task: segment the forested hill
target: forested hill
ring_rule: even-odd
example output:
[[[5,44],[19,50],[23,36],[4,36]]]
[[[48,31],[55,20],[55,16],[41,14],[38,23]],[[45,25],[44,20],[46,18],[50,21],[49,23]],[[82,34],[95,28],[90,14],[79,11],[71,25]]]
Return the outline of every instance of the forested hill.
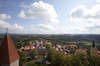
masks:
[[[65,41],[90,41],[90,42],[94,40],[96,41],[94,42],[100,43],[100,35],[91,35],[93,34],[89,35],[88,34],[82,35],[84,34],[80,35],[73,35],[69,34],[66,34],[62,35],[45,35],[45,37],[47,37],[60,40]]]
[[[85,41],[92,42],[90,41],[95,40],[95,42],[100,43],[100,35],[99,34],[97,35],[91,35],[93,34],[89,35],[87,34],[83,35],[85,34],[77,35],[79,34],[75,35],[70,34],[58,35],[46,35],[48,34],[44,35],[38,34],[40,35],[36,34],[35,34],[21,35],[11,34],[9,35],[13,38],[23,38],[36,37],[41,37],[49,39],[53,39],[63,41],[70,41],[68,42],[72,41],[72,42],[76,41],[74,42],[79,41]],[[4,37],[4,35],[0,35],[0,39]]]

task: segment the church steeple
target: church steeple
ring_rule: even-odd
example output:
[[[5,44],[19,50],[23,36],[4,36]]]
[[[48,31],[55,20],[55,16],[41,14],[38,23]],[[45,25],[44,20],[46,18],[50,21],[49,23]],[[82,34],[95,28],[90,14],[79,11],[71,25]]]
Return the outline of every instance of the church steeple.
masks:
[[[11,63],[12,64],[16,63],[17,65],[14,66],[18,66],[19,66],[19,62],[16,60],[19,60],[19,55],[18,55],[15,47],[14,46],[13,42],[8,34],[7,32],[4,38],[3,42],[0,46],[0,63],[2,66],[4,66],[6,65],[4,64],[9,64],[7,65],[6,66],[11,66]],[[2,64],[3,64],[4,65],[2,65]],[[12,65],[13,66],[15,65]]]
[[[92,44],[92,48],[93,48],[97,47],[95,45],[95,41],[93,40]]]

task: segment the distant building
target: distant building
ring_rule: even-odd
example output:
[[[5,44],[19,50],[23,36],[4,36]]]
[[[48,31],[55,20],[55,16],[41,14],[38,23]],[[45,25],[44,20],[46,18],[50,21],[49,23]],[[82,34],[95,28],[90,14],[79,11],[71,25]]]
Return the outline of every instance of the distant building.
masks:
[[[97,48],[96,47],[95,41],[93,41],[90,51],[90,54],[93,56],[98,56],[98,52],[99,52]]]
[[[91,48],[90,53],[92,56],[98,56],[98,49],[96,48]]]
[[[75,53],[76,54],[81,53],[86,55],[87,53],[87,49],[85,49],[79,48],[81,49],[77,49]]]
[[[19,66],[19,55],[18,55],[13,43],[9,35],[7,33],[4,38],[3,42],[0,47],[0,66]]]
[[[65,44],[64,47],[67,48],[77,48],[79,47],[75,44]]]

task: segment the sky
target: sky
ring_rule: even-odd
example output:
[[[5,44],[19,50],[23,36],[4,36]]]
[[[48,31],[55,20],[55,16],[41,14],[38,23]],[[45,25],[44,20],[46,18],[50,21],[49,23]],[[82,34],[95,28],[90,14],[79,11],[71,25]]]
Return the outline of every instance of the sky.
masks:
[[[22,34],[100,34],[100,0],[0,0],[0,33],[5,33],[7,28],[8,28],[9,33]]]

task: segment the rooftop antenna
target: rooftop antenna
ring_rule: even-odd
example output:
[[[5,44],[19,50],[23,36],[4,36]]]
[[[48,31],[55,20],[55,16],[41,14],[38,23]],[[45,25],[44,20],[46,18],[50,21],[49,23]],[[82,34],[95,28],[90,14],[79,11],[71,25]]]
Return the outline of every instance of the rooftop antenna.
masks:
[[[6,34],[8,34],[8,28],[6,28]]]

